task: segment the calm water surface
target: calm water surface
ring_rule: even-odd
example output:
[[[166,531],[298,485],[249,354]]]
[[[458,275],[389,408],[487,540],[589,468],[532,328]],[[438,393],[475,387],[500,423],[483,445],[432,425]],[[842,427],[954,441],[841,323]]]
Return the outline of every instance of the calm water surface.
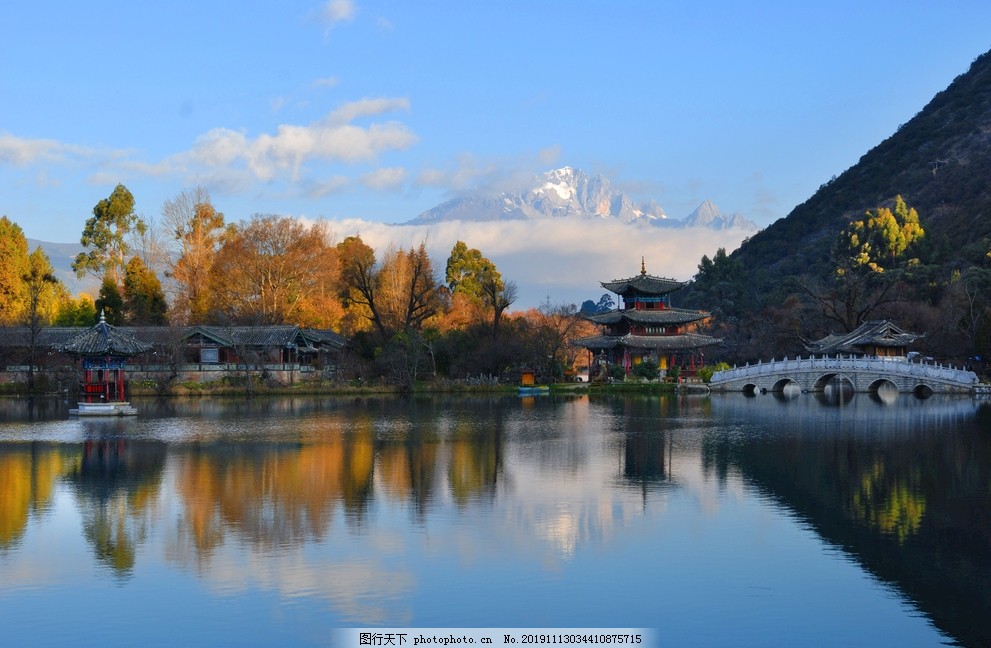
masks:
[[[138,403],[142,415],[130,420],[69,419],[63,403],[0,401],[0,645],[332,645],[335,627],[652,627],[661,646],[991,645],[991,407],[969,399],[874,399],[862,394],[837,404],[805,394],[790,398],[728,396],[683,396],[379,399],[299,399]]]

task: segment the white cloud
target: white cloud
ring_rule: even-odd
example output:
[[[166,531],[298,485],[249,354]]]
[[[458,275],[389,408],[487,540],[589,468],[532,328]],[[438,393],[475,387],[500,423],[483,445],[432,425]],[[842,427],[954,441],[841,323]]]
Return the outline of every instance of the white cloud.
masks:
[[[318,13],[319,20],[326,26],[330,28],[340,22],[353,20],[355,13],[355,3],[351,0],[327,0],[321,7]]]
[[[447,222],[426,226],[392,225],[354,219],[327,222],[337,241],[356,233],[380,255],[391,245],[407,248],[425,242],[436,270],[443,268],[454,244],[460,239],[479,250],[496,264],[505,279],[516,282],[520,296],[513,309],[523,309],[538,305],[549,297],[551,303],[580,303],[586,299],[597,299],[604,291],[599,282],[638,274],[643,256],[648,273],[684,281],[693,278],[702,255],[713,256],[719,247],[732,251],[752,232],[739,230],[684,229],[630,226],[615,221],[579,220],[504,221],[479,223]]]
[[[538,152],[538,159],[543,166],[555,166],[561,154],[561,148],[558,144],[554,146],[548,147],[543,149]]]
[[[314,199],[323,197],[327,195],[341,192],[352,184],[350,178],[338,175],[330,177],[324,180],[308,183],[304,190],[305,194],[309,197]]]
[[[239,166],[248,169],[255,178],[269,182],[286,173],[293,182],[299,181],[303,166],[309,161],[354,163],[371,161],[384,151],[403,150],[413,145],[418,139],[404,124],[393,121],[372,124],[366,127],[351,125],[349,121],[360,116],[373,115],[408,106],[408,101],[401,99],[385,99],[354,102],[341,107],[315,123],[303,126],[286,124],[278,126],[274,134],[265,133],[251,140],[243,133],[224,128],[213,129],[199,138],[190,151],[174,156],[176,165],[211,168]]]
[[[363,185],[370,189],[379,190],[396,190],[401,186],[406,177],[406,172],[405,168],[395,167],[393,168],[382,168],[374,171],[363,176],[361,181]]]
[[[4,132],[0,132],[0,165],[8,165],[22,167],[41,162],[60,162],[72,158],[96,157],[102,154],[95,150],[63,143],[49,139],[31,139],[18,137]],[[110,155],[105,152],[101,155]]]
[[[370,99],[366,98],[348,103],[333,111],[325,119],[325,124],[334,125],[348,123],[358,118],[377,115],[398,110],[408,110],[410,106],[408,98],[382,98]]]
[[[313,80],[313,87],[334,87],[338,85],[339,79],[335,76],[331,76],[333,77],[329,77],[318,79]]]
[[[210,167],[231,165],[247,149],[248,145],[247,139],[244,134],[225,128],[216,128],[209,131],[197,139],[192,149],[184,157],[196,163]]]
[[[41,160],[61,158],[61,145],[53,140],[32,140],[16,137],[6,133],[0,133],[0,164],[19,166],[24,166]]]

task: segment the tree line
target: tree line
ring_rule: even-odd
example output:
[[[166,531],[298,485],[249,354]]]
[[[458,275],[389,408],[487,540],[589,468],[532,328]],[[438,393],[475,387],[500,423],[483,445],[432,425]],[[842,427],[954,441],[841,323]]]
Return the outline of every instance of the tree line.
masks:
[[[493,262],[461,240],[454,245],[441,275],[422,244],[405,249],[393,246],[378,252],[356,235],[335,242],[325,222],[306,224],[290,217],[260,213],[233,223],[216,209],[206,189],[187,190],[164,202],[159,223],[147,222],[136,213],[134,195],[120,184],[94,206],[79,239],[84,248],[71,265],[78,277],[91,276],[101,282],[97,296],[71,295],[57,277],[42,248],[29,251],[22,229],[6,216],[0,218],[0,326],[89,326],[102,315],[110,324],[141,326],[192,325],[288,325],[333,330],[352,339],[363,366],[354,372],[378,375],[403,386],[425,377],[509,376],[525,366],[547,379],[560,378],[578,353],[569,343],[574,337],[593,333],[573,305],[549,303],[505,317],[517,297],[516,283],[505,280]]]

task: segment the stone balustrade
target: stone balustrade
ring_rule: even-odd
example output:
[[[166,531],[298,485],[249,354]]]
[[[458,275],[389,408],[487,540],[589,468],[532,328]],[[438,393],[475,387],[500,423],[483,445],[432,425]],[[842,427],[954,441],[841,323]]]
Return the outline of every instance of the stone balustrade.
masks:
[[[779,391],[789,383],[794,383],[806,391],[820,391],[829,380],[837,378],[849,381],[855,391],[871,391],[884,382],[892,383],[899,391],[915,391],[925,387],[934,392],[959,392],[972,391],[979,383],[977,375],[972,371],[940,364],[911,362],[904,357],[840,356],[815,357],[809,356],[759,362],[714,373],[710,383],[711,389],[725,391],[754,389],[760,391]]]

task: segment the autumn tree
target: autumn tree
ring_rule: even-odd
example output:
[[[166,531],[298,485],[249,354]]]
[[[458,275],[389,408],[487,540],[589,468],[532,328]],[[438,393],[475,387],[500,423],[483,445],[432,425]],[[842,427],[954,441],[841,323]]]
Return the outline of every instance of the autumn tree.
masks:
[[[320,309],[313,306],[333,296],[333,291],[327,289],[336,283],[337,262],[334,246],[329,243],[326,223],[318,223],[309,227],[292,218],[272,215],[255,215],[249,221],[229,230],[211,268],[210,284],[215,306],[214,319],[229,322],[276,324],[298,323],[309,318],[310,323],[328,325],[324,319],[318,322],[309,317]]]
[[[505,311],[517,299],[517,288],[515,282],[503,282],[500,274],[496,271],[494,265],[486,268],[480,278],[480,286],[482,290],[483,301],[492,311],[492,337],[497,339],[502,316]]]
[[[24,307],[23,278],[29,270],[28,243],[20,227],[4,216],[0,218],[0,324],[12,324],[18,321]]]
[[[851,222],[839,235],[832,250],[832,258],[835,265],[833,285],[826,290],[803,283],[803,290],[815,299],[825,317],[842,325],[846,331],[851,331],[868,319],[878,308],[893,301],[897,297],[895,289],[907,270],[919,265],[919,260],[910,255],[914,245],[925,236],[916,209],[908,207],[899,195],[895,200],[894,209],[883,207],[867,211],[863,219]]]
[[[417,249],[391,251],[383,261],[379,276],[380,293],[377,307],[388,331],[407,333],[421,330],[425,321],[432,316],[438,313],[442,306],[438,284],[434,275],[431,261],[426,251],[425,243],[421,243]]]
[[[167,324],[167,305],[164,293],[159,279],[145,264],[139,256],[133,256],[125,268],[123,291],[123,301],[124,319],[130,325],[146,326],[145,325],[159,326]]]
[[[377,265],[373,250],[357,237],[349,237],[339,245],[342,292],[350,307],[360,307],[381,337],[386,340],[396,333],[405,333],[421,329],[424,321],[438,312],[443,304],[430,259],[423,243],[416,249],[388,251],[381,265]]]
[[[894,210],[884,207],[867,212],[863,219],[852,222],[840,235],[834,251],[834,256],[840,264],[840,274],[847,272],[872,272],[880,275],[888,268],[895,268],[903,259],[910,246],[923,238],[924,232],[920,224],[918,214],[914,208],[909,208],[900,195],[895,198]]]
[[[172,310],[174,320],[193,324],[205,322],[211,309],[210,276],[216,254],[224,241],[227,231],[223,214],[215,209],[206,190],[199,187],[190,191],[185,191],[164,203],[162,208],[163,226],[178,245],[177,255],[169,264],[168,276],[175,282],[175,295]]]
[[[572,343],[579,338],[594,334],[596,328],[580,315],[576,306],[572,304],[553,304],[548,300],[536,309],[530,309],[524,314],[529,326],[529,358],[533,368],[538,370],[544,379],[556,379],[561,377],[565,368],[573,365],[579,348]]]
[[[28,329],[28,389],[33,392],[35,388],[35,368],[37,360],[39,335],[42,327],[50,323],[57,308],[58,299],[67,297],[67,292],[56,277],[48,257],[39,246],[29,256],[28,271],[22,276],[25,299],[24,322]]]
[[[75,298],[68,298],[60,302],[54,321],[54,326],[78,327],[91,326],[97,322],[97,312],[93,298],[84,293]]]
[[[86,221],[80,243],[91,251],[78,254],[71,266],[79,278],[88,272],[99,279],[108,276],[119,288],[130,248],[127,242],[129,236],[133,233],[142,234],[147,227],[134,211],[135,200],[130,191],[119,183],[110,196],[98,202],[93,209],[93,216]]]
[[[347,319],[351,321],[354,329],[361,330],[357,320],[366,320],[384,339],[389,336],[377,307],[379,276],[374,250],[358,236],[348,236],[336,246],[340,265],[340,284],[341,296],[348,314]]]

